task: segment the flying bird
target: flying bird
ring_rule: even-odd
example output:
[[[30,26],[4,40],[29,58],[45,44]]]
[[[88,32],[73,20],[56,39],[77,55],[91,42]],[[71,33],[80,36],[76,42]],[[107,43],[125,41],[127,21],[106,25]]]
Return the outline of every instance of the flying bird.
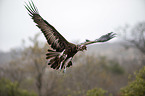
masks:
[[[69,42],[50,24],[45,20],[41,17],[36,6],[34,5],[33,1],[29,1],[29,3],[25,3],[25,5],[24,5],[28,12],[28,13],[32,18],[37,25],[36,26],[40,28],[46,39],[48,43],[51,47],[51,49],[48,49],[48,53],[46,54],[46,58],[48,61],[48,65],[50,65],[50,67],[57,70],[58,69],[62,69],[66,70],[66,68],[72,66],[72,59],[75,54],[79,51],[82,51],[87,49],[87,47],[86,46],[94,43],[101,42],[105,42],[115,37],[116,35],[115,33],[111,32],[105,35],[104,35],[97,39],[93,41],[87,39],[85,42],[77,45]]]

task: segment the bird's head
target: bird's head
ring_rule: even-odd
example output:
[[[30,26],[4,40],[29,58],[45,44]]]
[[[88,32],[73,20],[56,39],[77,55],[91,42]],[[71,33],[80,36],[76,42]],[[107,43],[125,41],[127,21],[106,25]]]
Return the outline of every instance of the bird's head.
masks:
[[[86,45],[77,45],[77,50],[80,51],[87,50],[87,49]]]

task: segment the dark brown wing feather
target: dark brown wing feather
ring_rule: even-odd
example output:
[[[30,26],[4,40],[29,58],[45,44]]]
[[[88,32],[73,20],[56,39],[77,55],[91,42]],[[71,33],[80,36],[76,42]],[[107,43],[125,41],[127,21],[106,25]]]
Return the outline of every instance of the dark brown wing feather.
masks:
[[[28,3],[30,4],[29,5],[26,3],[25,7],[28,11],[30,13],[28,13],[32,18],[37,25],[35,26],[38,26],[41,30],[46,38],[49,45],[58,52],[60,52],[64,50],[69,43],[68,42],[56,29],[45,20],[40,16],[38,11],[36,7],[32,1]]]

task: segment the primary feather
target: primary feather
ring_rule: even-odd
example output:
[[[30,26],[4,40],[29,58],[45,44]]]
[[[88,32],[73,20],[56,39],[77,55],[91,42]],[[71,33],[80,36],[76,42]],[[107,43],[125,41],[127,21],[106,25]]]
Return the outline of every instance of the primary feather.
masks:
[[[32,18],[37,25],[35,26],[38,26],[40,28],[47,40],[48,44],[50,44],[52,48],[56,50],[57,51],[62,52],[60,51],[64,50],[68,43],[68,42],[56,29],[45,20],[40,16],[38,10],[32,1],[28,3],[30,4],[29,5],[26,3],[25,7],[28,11],[30,13],[28,13]]]

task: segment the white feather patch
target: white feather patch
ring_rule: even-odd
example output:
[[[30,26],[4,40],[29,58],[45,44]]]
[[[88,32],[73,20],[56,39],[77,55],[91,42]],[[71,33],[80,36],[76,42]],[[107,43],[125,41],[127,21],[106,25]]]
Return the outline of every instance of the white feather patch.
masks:
[[[65,50],[65,49],[60,53],[59,58],[63,55],[63,54]]]

